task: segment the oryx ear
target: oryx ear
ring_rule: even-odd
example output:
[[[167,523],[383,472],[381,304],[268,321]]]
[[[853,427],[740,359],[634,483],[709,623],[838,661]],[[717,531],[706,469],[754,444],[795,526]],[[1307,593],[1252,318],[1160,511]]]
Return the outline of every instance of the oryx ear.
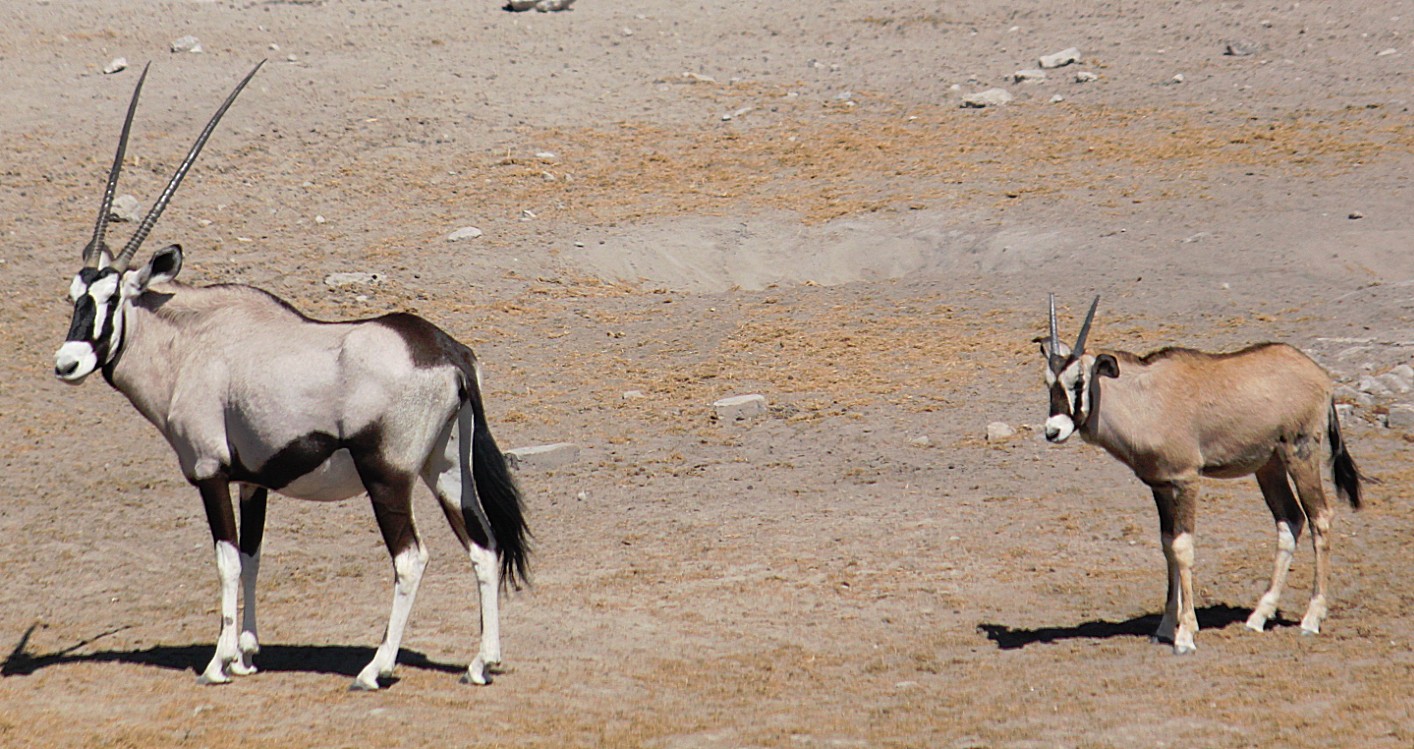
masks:
[[[155,253],[152,259],[137,271],[136,284],[138,292],[145,291],[150,285],[171,282],[181,271],[183,254],[180,245],[173,244]]]
[[[1102,354],[1095,358],[1094,373],[1094,377],[1106,377],[1117,378],[1119,375],[1119,366],[1115,357],[1110,354]]]

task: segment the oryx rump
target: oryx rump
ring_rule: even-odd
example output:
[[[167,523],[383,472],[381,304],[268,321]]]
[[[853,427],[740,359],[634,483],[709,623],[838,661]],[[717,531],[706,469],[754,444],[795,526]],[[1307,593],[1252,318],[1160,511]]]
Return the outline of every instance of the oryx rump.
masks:
[[[1308,356],[1284,343],[1264,343],[1230,353],[1215,354],[1170,347],[1141,356],[1114,350],[1086,352],[1085,343],[1099,298],[1092,303],[1073,350],[1059,340],[1052,294],[1049,337],[1038,339],[1047,364],[1045,375],[1050,392],[1050,410],[1045,429],[1047,439],[1058,444],[1077,431],[1083,440],[1100,446],[1131,469],[1151,489],[1158,508],[1161,539],[1168,570],[1168,597],[1156,638],[1172,642],[1176,653],[1192,652],[1197,629],[1192,578],[1194,525],[1200,477],[1235,478],[1254,474],[1277,526],[1277,552],[1271,582],[1246,624],[1259,632],[1274,614],[1300,534],[1309,522],[1315,557],[1315,586],[1300,628],[1307,634],[1317,634],[1327,613],[1331,516],[1322,484],[1320,446],[1327,441],[1337,493],[1355,508],[1360,506],[1360,475],[1341,438],[1330,376]]]
[[[199,680],[217,684],[254,671],[252,656],[258,651],[255,593],[268,490],[303,499],[332,501],[367,493],[395,570],[394,602],[383,643],[353,683],[355,688],[378,689],[378,678],[389,676],[428,555],[412,520],[411,491],[419,478],[429,486],[470,558],[478,581],[482,633],[479,651],[466,672],[467,680],[485,684],[501,658],[498,617],[499,581],[525,577],[527,534],[519,495],[487,425],[474,353],[428,321],[406,313],[350,322],[316,322],[267,292],[240,284],[192,288],[176,281],[184,257],[178,244],[158,251],[147,264],[130,268],[130,262],[224,113],[258,69],[258,64],[224,101],[123,250],[114,257],[104,242],[107,219],[146,68],[133,93],[93,236],[83,251],[83,267],[70,283],[73,317],[67,339],[56,355],[55,375],[76,384],[98,369],[170,443],[185,476],[200,492],[213,537],[220,583],[221,624],[215,654]],[[240,526],[231,505],[230,485],[240,487]],[[237,583],[243,587],[243,618],[237,626]]]

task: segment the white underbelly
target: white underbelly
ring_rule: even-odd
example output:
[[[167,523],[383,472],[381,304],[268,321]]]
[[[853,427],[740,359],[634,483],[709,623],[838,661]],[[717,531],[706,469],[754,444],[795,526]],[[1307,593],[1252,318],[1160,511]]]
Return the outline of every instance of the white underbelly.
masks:
[[[345,449],[339,449],[312,471],[297,478],[277,491],[281,494],[293,498],[318,501],[339,501],[363,493],[365,490],[349,452]]]

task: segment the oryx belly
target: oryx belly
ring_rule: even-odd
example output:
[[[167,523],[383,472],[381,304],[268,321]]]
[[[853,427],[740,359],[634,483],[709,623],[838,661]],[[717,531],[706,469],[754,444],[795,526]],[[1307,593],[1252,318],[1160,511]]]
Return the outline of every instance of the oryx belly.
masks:
[[[296,478],[282,488],[276,489],[279,493],[293,498],[320,501],[336,501],[349,498],[365,491],[365,490],[348,449],[338,449],[312,471]]]

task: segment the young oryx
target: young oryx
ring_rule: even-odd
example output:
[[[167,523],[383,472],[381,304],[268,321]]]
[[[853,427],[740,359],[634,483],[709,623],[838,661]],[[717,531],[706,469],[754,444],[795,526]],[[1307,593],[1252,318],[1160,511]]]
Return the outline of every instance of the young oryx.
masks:
[[[520,497],[488,427],[481,397],[478,365],[472,351],[429,322],[407,313],[339,324],[311,320],[268,292],[242,285],[187,286],[175,281],[184,257],[178,244],[166,247],[139,268],[129,264],[224,113],[258,70],[258,64],[225,99],[126,246],[114,257],[103,238],[146,68],[133,93],[92,238],[82,251],[83,266],[69,286],[74,308],[70,332],[56,355],[55,373],[64,382],[79,383],[96,369],[162,433],[176,453],[184,475],[200,492],[214,540],[221,595],[221,626],[214,656],[198,680],[209,685],[254,672],[252,657],[258,650],[254,595],[268,490],[302,499],[334,501],[367,492],[396,573],[392,609],[383,642],[352,687],[373,690],[392,673],[403,632],[428,556],[414,526],[410,493],[419,477],[431,488],[474,567],[480,598],[482,639],[464,680],[484,685],[501,660],[498,621],[499,579],[524,579],[528,548]],[[240,486],[239,538],[228,487]],[[238,580],[243,588],[244,610],[239,631],[236,622]]]
[[[1159,511],[1161,540],[1168,569],[1168,596],[1155,639],[1173,642],[1175,654],[1193,653],[1197,624],[1193,594],[1194,526],[1200,477],[1237,478],[1254,473],[1277,526],[1277,552],[1271,583],[1245,625],[1259,632],[1275,612],[1299,536],[1309,520],[1316,561],[1314,591],[1301,625],[1304,634],[1317,634],[1326,615],[1331,515],[1323,489],[1318,448],[1328,438],[1336,492],[1356,509],[1360,506],[1360,474],[1342,442],[1329,375],[1307,356],[1289,345],[1269,342],[1224,355],[1167,347],[1140,357],[1120,351],[1085,352],[1085,343],[1099,297],[1092,304],[1072,350],[1058,339],[1054,295],[1050,296],[1050,337],[1038,340],[1047,363],[1050,408],[1044,431],[1048,440],[1059,444],[1078,431],[1084,441],[1100,446],[1133,470],[1151,489]]]

